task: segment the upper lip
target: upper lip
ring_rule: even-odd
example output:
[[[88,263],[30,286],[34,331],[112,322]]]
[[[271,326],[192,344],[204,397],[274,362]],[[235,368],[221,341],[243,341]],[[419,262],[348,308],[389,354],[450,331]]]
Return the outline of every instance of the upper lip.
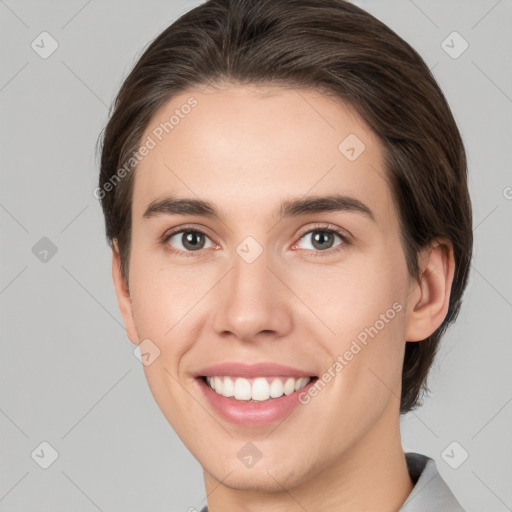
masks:
[[[206,376],[210,377],[215,376],[230,376],[251,378],[261,376],[278,376],[303,377],[310,377],[315,375],[311,372],[305,371],[290,366],[269,362],[263,362],[255,364],[251,364],[232,362],[225,362],[206,367],[196,372],[196,377]]]

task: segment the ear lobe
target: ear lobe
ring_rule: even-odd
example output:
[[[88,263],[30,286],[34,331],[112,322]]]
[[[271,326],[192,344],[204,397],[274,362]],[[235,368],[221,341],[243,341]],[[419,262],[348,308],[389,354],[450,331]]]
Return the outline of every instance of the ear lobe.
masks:
[[[447,314],[455,267],[453,252],[453,247],[450,241],[446,239],[438,239],[420,255],[420,267],[422,271],[420,282],[415,283],[409,297],[406,315],[405,341],[421,341],[427,338],[441,325]]]
[[[130,293],[121,272],[121,262],[118,247],[117,240],[114,240],[112,244],[112,273],[115,291],[118,303],[123,319],[127,335],[131,342],[138,345],[139,341],[134,321]]]

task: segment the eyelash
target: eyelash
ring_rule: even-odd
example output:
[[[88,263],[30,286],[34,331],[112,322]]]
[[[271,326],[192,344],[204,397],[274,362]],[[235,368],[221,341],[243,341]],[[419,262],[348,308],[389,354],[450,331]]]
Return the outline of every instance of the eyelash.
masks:
[[[331,233],[339,236],[342,241],[342,243],[334,248],[323,251],[305,249],[306,252],[311,253],[316,257],[322,257],[325,255],[331,255],[337,253],[342,250],[347,246],[351,245],[352,241],[352,237],[345,232],[334,226],[321,224],[317,224],[312,227],[304,231],[299,235],[298,240],[299,242],[306,234],[314,232],[322,232]],[[201,250],[195,251],[182,251],[171,247],[168,243],[169,239],[175,235],[181,233],[196,233],[201,234],[209,238],[205,232],[196,228],[185,226],[179,226],[170,233],[166,233],[162,238],[161,242],[171,253],[186,257],[194,256],[197,253],[201,252]]]

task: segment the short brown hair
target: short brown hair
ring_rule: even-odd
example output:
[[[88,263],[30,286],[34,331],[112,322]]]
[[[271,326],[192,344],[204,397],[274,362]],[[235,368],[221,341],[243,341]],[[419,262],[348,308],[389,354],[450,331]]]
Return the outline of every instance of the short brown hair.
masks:
[[[352,106],[375,133],[382,144],[387,176],[400,219],[402,244],[410,275],[419,280],[418,252],[438,237],[445,237],[452,241],[456,268],[447,315],[440,327],[423,342],[406,342],[402,376],[401,415],[420,405],[420,393],[428,390],[426,379],[442,335],[458,314],[467,280],[473,245],[471,204],[467,184],[467,163],[462,139],[448,104],[428,67],[418,53],[392,30],[367,12],[344,0],[210,0],[183,15],[159,35],[148,47],[124,82],[116,98],[110,119],[103,133],[99,187],[108,241],[118,240],[122,273],[128,285],[129,268],[133,171],[114,183],[115,174],[137,149],[152,116],[175,95],[191,88],[221,83],[274,85],[316,90],[335,97]]]

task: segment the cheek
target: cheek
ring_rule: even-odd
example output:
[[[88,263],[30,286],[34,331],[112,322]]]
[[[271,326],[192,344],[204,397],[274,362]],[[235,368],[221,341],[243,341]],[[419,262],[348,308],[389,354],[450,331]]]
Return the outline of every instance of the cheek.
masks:
[[[316,310],[323,323],[329,327],[330,332],[324,329],[327,335],[317,338],[329,356],[333,365],[338,362],[330,371],[344,376],[336,386],[351,385],[358,382],[360,386],[358,392],[367,401],[373,399],[368,395],[376,392],[375,399],[388,392],[379,379],[392,389],[399,381],[403,361],[405,318],[405,299],[408,283],[405,262],[401,260],[400,254],[394,254],[385,259],[382,252],[361,259],[358,265],[352,265],[349,270],[338,269],[329,276],[323,276],[320,280],[321,287],[309,287],[308,297],[310,308]],[[351,393],[355,390],[346,389]],[[369,370],[373,370],[373,376]]]
[[[133,258],[131,285],[131,297],[134,322],[140,339],[148,338],[157,345],[167,367],[174,368],[184,354],[200,335],[201,325],[198,314],[204,320],[204,309],[205,299],[209,293],[215,293],[214,286],[218,278],[215,274],[204,269],[198,270],[197,266],[189,265],[171,266],[148,254],[146,258],[142,255]]]
[[[138,253],[132,255],[130,271],[130,294],[134,321],[140,339],[149,338],[162,350],[166,338],[172,333],[172,329],[186,305],[187,295],[179,279],[169,279],[170,276],[165,277],[154,262],[149,254]]]
[[[187,279],[179,272],[162,271],[158,266],[149,264],[149,259],[139,258],[146,264],[138,266],[138,260],[134,259],[131,290],[132,309],[135,324],[140,339],[149,339],[158,349],[158,355],[152,363],[143,367],[148,384],[155,400],[166,417],[182,437],[187,433],[180,430],[189,405],[189,395],[183,392],[180,363],[184,355],[197,338],[197,333],[190,321],[196,304],[201,295],[196,296],[199,290],[187,283]]]
[[[324,331],[341,339],[350,339],[379,321],[382,314],[391,309],[389,316],[395,318],[394,314],[399,307],[393,308],[393,304],[403,302],[404,293],[407,289],[407,279],[404,271],[405,263],[400,262],[400,256],[398,255],[384,259],[382,250],[379,254],[375,251],[343,265],[327,268],[323,267],[302,269],[294,275],[290,274],[294,281],[292,287],[308,307],[329,329]]]

